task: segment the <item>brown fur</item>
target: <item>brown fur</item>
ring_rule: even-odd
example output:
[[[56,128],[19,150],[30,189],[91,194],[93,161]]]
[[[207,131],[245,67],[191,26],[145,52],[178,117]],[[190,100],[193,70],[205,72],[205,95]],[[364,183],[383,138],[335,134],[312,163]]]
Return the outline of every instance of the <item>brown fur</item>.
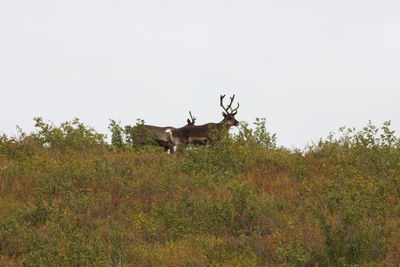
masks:
[[[137,126],[133,128],[137,130],[138,134],[139,133],[135,140],[135,143],[140,144],[145,144],[149,142],[147,141],[152,141],[163,147],[165,152],[166,151],[171,150],[172,152],[171,148],[173,148],[173,144],[171,142],[170,135],[165,131],[169,129],[173,130],[177,128],[169,126],[163,127],[149,125],[145,125],[141,126]],[[191,112],[189,110],[190,118],[191,119],[187,119],[187,123],[188,124],[183,127],[191,127],[194,125],[196,118],[192,116]],[[140,129],[142,126],[142,130]]]
[[[179,129],[170,129],[166,132],[170,134],[171,141],[175,146],[179,146],[181,144],[202,144],[207,145],[211,143],[213,137],[217,138],[225,131],[229,131],[230,127],[237,126],[239,122],[232,116],[227,115],[220,123],[208,123],[203,125],[178,128]]]
[[[234,100],[235,96],[230,97],[230,104],[226,107],[224,106],[223,101],[225,95],[220,95],[220,105],[224,111],[222,114],[224,118],[221,122],[217,123],[208,123],[203,125],[197,126],[186,126],[181,128],[175,129],[167,129],[166,132],[170,135],[170,139],[173,144],[176,148],[181,144],[203,144],[207,145],[211,143],[213,137],[219,138],[224,131],[229,131],[230,127],[239,125],[239,122],[235,118],[235,116],[239,107],[239,102],[236,108],[232,108],[232,104]]]

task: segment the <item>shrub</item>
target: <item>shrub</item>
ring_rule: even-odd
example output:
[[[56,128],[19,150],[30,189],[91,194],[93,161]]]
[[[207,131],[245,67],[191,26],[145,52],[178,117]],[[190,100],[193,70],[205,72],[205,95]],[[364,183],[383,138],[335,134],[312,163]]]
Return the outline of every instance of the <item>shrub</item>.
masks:
[[[43,119],[39,117],[34,118],[35,126],[38,130],[31,135],[35,141],[42,145],[50,147],[54,149],[64,150],[70,148],[80,150],[86,150],[91,148],[102,147],[105,145],[105,135],[97,133],[92,127],[85,126],[84,124],[80,122],[78,118],[76,118],[69,122],[69,121],[61,123],[60,127],[56,127],[55,125],[43,122]]]
[[[387,192],[386,185],[382,182],[373,178],[368,178],[357,177],[346,179],[342,178],[327,182],[327,190],[326,195],[322,200],[320,204],[321,206],[317,213],[325,239],[328,255],[332,264],[346,263],[347,264],[363,264],[373,262],[378,262],[384,259],[387,251],[386,239],[388,234],[385,230],[385,220],[387,208],[386,203]]]
[[[210,146],[189,147],[172,156],[160,152],[160,148],[136,144],[134,129],[139,130],[144,121],[138,121],[138,127],[123,127],[112,119],[110,125],[112,150],[105,140],[105,136],[84,125],[78,119],[56,126],[36,117],[36,130],[28,135],[20,129],[16,137],[0,136],[0,265],[52,266],[287,266],[395,266],[399,263],[400,217],[400,157],[399,140],[387,121],[380,129],[370,123],[360,131],[350,128],[310,146],[307,150],[292,150],[276,146],[276,136],[267,132],[264,119],[256,120],[254,129],[244,122],[237,134],[219,134]]]

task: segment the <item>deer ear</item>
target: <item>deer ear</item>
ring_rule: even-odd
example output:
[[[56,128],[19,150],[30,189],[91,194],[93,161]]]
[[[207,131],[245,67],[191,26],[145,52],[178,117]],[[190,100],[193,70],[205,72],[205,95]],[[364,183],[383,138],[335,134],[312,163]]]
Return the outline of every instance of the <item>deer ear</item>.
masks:
[[[191,124],[191,122],[188,118],[187,120],[187,123],[190,124]]]
[[[225,118],[227,115],[225,112],[222,112],[223,117]]]

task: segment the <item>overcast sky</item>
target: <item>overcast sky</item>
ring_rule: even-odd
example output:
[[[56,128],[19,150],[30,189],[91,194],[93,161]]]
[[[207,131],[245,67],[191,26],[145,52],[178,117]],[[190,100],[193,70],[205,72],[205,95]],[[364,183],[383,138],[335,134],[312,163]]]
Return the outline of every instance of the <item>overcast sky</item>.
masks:
[[[279,145],[301,147],[308,142],[322,137],[344,125],[362,127],[371,119],[376,125],[391,119],[394,130],[400,131],[400,1],[338,0],[334,1],[308,0],[253,1],[215,0],[190,1],[164,0],[127,1],[73,0],[64,1],[50,0],[0,0],[0,132],[13,134],[17,124],[27,131],[33,130],[33,117],[40,116],[57,124],[75,117],[105,133],[110,119],[120,120],[124,125],[134,123],[137,118],[143,118],[147,124],[180,126],[185,124],[189,109],[198,119],[196,123],[219,122],[222,118],[218,95],[235,93],[240,105],[236,119],[251,122],[257,117],[266,117],[269,131],[277,133]]]

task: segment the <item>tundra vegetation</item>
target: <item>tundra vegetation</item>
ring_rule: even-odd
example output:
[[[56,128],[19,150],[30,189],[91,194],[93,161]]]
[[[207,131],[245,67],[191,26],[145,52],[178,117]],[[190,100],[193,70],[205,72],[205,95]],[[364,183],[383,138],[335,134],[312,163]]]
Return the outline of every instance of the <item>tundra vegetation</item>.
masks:
[[[31,133],[21,131],[15,136],[0,135],[0,266],[278,266],[396,266],[400,261],[400,141],[386,121],[380,128],[368,123],[363,129],[345,128],[298,151],[276,146],[276,136],[267,131],[265,119],[257,119],[252,127],[246,123],[241,123],[238,133],[224,135],[207,147],[202,145],[194,149],[184,149],[172,156],[162,152],[162,146],[136,145],[131,126],[124,127],[115,121],[110,121],[111,143],[101,134],[76,119],[57,126],[35,117],[36,130]]]

